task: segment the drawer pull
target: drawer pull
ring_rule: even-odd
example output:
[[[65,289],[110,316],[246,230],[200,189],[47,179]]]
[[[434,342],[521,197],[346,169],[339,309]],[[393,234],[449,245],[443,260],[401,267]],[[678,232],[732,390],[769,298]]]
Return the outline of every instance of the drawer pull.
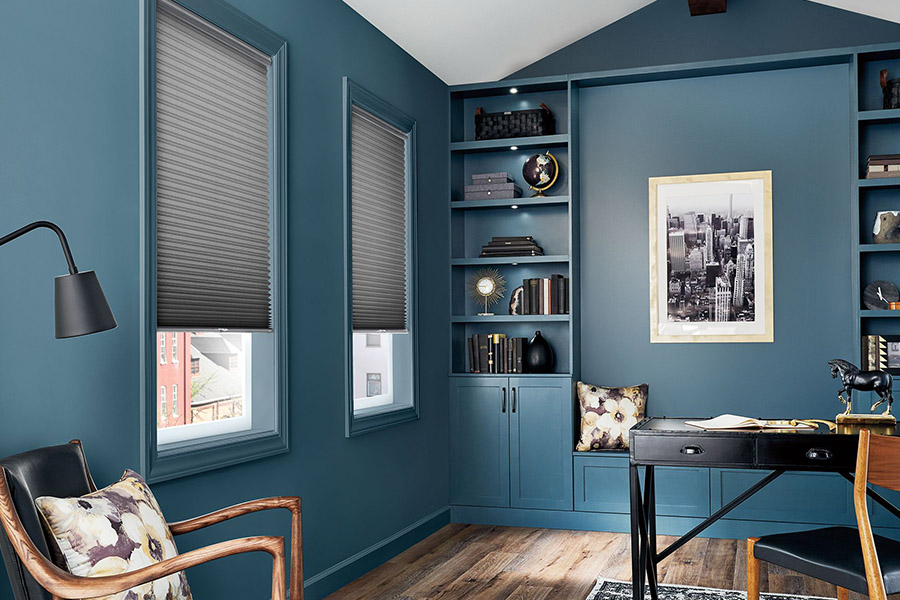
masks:
[[[687,455],[699,455],[705,453],[702,447],[695,445],[686,445],[681,448],[680,453]]]
[[[811,460],[828,460],[832,458],[832,453],[829,449],[810,448],[806,453],[806,457]]]

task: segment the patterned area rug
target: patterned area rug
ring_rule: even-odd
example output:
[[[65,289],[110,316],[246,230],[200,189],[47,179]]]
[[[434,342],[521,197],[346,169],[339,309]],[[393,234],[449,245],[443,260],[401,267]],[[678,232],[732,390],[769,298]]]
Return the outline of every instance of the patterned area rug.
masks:
[[[665,584],[661,584],[658,588],[660,600],[746,600],[746,592],[741,590],[732,590]],[[600,577],[586,600],[632,600],[632,583],[606,579]],[[760,596],[766,600],[783,600],[812,599],[821,600],[816,596],[809,596],[763,593]],[[645,598],[650,599],[649,590],[645,594]]]

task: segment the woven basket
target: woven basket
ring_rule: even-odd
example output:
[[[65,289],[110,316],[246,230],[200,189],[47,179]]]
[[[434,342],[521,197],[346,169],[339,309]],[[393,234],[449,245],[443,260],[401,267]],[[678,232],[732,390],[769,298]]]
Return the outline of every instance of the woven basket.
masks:
[[[900,78],[891,79],[887,79],[887,70],[880,71],[880,81],[883,93],[883,109],[895,109],[900,108]]]
[[[476,109],[475,120],[475,140],[481,140],[548,135],[555,134],[555,119],[549,108],[543,102],[538,109],[534,109],[493,113],[485,113],[481,107]]]

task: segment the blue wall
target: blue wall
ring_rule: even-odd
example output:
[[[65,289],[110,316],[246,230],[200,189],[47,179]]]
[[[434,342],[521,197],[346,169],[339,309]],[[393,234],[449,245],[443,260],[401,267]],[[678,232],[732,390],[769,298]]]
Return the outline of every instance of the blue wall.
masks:
[[[731,58],[900,41],[900,24],[877,19],[803,0],[728,0],[726,13],[691,18],[686,0],[658,0],[646,7],[514,73],[510,77],[530,77]]]
[[[851,308],[849,75],[847,65],[591,88],[581,91],[582,153],[582,375],[585,380],[604,385],[650,384],[649,415],[710,416],[726,412],[768,417],[832,418],[840,406],[834,396],[837,388],[825,363],[833,357],[854,357]],[[774,344],[649,344],[648,194],[648,177],[754,170],[773,170]],[[808,90],[816,89],[816,102],[810,103]]]
[[[236,7],[289,40],[289,221],[291,453],[154,486],[169,519],[180,519],[254,497],[283,494],[303,495],[306,575],[310,578],[448,505],[446,389],[448,289],[446,281],[447,245],[427,242],[447,236],[446,169],[447,87],[339,0],[232,1]],[[81,437],[98,483],[106,484],[139,463],[139,399],[141,371],[139,336],[139,2],[112,0],[32,0],[0,3],[0,234],[35,219],[53,219],[65,229],[80,267],[97,270],[120,325],[115,331],[73,340],[53,340],[52,277],[65,271],[62,256],[49,232],[37,232],[0,249],[0,325],[5,343],[0,346],[0,456]],[[342,114],[341,77],[347,75],[418,120],[418,176],[421,302],[420,334],[423,338],[421,420],[349,440],[344,438],[342,327]],[[192,571],[190,580],[198,598],[268,598],[269,561],[262,556],[234,558]],[[256,515],[180,541],[183,549],[237,535],[289,532],[287,515]],[[343,577],[359,575],[352,567],[321,584],[312,599]],[[0,599],[11,598],[6,582],[0,584]]]

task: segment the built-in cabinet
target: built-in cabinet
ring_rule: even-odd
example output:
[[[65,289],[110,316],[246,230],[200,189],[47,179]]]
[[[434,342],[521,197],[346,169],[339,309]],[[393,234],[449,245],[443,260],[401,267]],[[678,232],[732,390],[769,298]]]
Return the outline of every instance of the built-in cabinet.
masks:
[[[573,505],[572,468],[571,448],[573,409],[570,380],[562,377],[513,377],[489,376],[452,378],[450,392],[451,500],[453,504],[475,506],[571,510]]]

